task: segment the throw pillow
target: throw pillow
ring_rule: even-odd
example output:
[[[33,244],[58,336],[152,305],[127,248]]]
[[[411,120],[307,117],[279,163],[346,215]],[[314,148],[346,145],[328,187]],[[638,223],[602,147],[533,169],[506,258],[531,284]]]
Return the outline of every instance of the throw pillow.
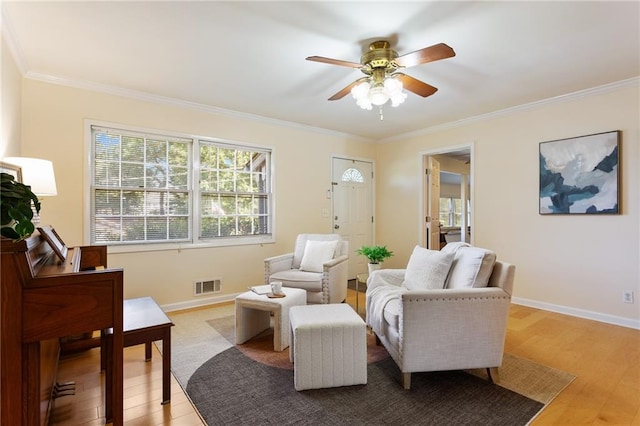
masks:
[[[323,264],[327,261],[333,259],[336,248],[339,242],[338,240],[330,241],[318,241],[309,240],[306,243],[300,266],[300,270],[311,272],[323,272]]]
[[[453,289],[486,287],[496,259],[496,254],[489,250],[477,247],[462,247],[455,251],[455,256],[447,282],[446,288]]]
[[[452,243],[448,243],[439,251],[446,253],[455,253],[460,249],[466,247],[471,247],[471,245],[465,242],[450,242]]]
[[[439,289],[443,288],[454,258],[454,253],[443,253],[439,251],[426,249],[416,245],[413,251],[406,268],[404,286],[409,290],[416,290]]]

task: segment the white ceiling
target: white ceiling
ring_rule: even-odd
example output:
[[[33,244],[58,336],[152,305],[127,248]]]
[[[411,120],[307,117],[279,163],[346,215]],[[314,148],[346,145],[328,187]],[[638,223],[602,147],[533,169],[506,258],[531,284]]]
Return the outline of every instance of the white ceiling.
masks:
[[[379,140],[639,76],[640,72],[640,2],[481,2],[477,1],[369,2],[195,2],[177,1],[155,2],[32,2],[3,1],[3,31],[26,77],[126,93],[156,96],[341,132],[374,140]],[[425,99],[413,94],[398,108],[385,107],[383,122],[376,111],[361,110],[350,95],[336,102],[326,99],[362,75],[360,70],[306,61],[305,57],[315,55],[356,62],[369,43],[377,39],[388,39],[400,55],[444,41],[456,51],[455,57],[406,69],[405,73],[439,88],[438,93]]]

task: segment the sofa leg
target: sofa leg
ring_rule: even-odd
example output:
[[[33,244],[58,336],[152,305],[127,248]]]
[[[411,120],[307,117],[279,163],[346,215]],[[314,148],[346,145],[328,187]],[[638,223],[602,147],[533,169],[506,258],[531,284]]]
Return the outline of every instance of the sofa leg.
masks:
[[[490,368],[487,368],[487,372],[489,379],[490,382],[497,384],[500,382],[498,367],[494,367]]]
[[[410,390],[411,384],[411,373],[401,373],[402,375],[402,385],[405,390]]]

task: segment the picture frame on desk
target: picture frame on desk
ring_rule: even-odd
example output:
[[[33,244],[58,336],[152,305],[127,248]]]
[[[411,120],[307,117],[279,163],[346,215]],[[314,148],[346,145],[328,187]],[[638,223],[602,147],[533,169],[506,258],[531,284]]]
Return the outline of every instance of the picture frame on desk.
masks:
[[[6,173],[14,177],[14,180],[17,182],[22,183],[22,176],[21,167],[19,166],[4,162],[0,161],[0,173]]]
[[[64,242],[62,240],[53,227],[49,226],[45,226],[37,228],[40,233],[48,244],[50,245],[54,252],[61,261],[61,262],[65,262],[67,257],[68,249]]]

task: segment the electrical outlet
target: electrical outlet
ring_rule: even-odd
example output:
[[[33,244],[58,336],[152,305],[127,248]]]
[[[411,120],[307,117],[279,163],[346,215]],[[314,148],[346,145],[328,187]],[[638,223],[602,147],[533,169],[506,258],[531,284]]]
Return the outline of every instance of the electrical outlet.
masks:
[[[634,303],[634,295],[633,291],[629,290],[624,290],[626,291],[623,291],[622,299],[624,303]]]

